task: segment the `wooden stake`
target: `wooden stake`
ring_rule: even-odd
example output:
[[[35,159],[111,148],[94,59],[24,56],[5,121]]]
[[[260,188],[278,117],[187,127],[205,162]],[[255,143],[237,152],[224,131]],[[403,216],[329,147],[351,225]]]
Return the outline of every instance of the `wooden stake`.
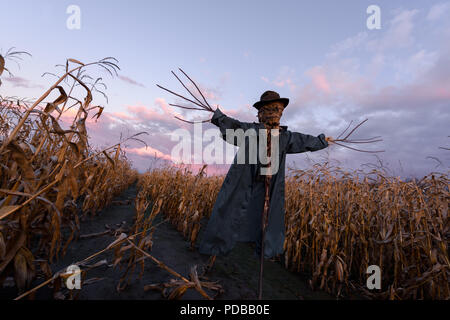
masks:
[[[263,283],[264,255],[264,249],[265,235],[268,222],[268,218],[270,203],[270,188],[271,180],[272,176],[270,171],[265,177],[264,182],[265,180],[265,191],[264,204],[262,216],[262,222],[261,226],[262,234],[261,238],[260,267],[258,289],[258,299],[262,300]],[[271,155],[271,134],[270,130],[267,130],[267,155],[270,159]],[[270,166],[271,164],[269,160],[269,170],[271,169]]]
[[[270,203],[270,188],[271,176],[269,175],[265,177],[265,191],[264,206],[262,218],[262,233],[261,242],[260,265],[259,282],[258,287],[258,300],[262,300],[263,275],[264,259],[264,246],[266,229],[268,222],[268,215]]]

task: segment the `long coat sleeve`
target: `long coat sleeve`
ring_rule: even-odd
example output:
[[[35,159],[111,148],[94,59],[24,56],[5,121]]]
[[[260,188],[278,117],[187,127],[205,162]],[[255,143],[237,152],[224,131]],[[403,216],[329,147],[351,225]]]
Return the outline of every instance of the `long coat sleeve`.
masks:
[[[260,165],[259,158],[256,164],[246,162],[242,164],[236,162],[236,155],[219,192],[210,217],[205,228],[200,232],[198,248],[200,253],[211,255],[227,255],[238,241],[256,243],[256,253],[259,253],[262,233],[261,220],[263,209],[265,185],[259,173]],[[284,221],[285,211],[284,203],[285,179],[285,164],[286,154],[318,151],[329,146],[323,133],[317,137],[287,130],[287,126],[280,126],[279,145],[279,167],[277,173],[272,176],[270,188],[270,201],[268,225],[266,230],[264,256],[268,258],[282,253],[285,236],[285,225]],[[212,123],[219,127],[222,137],[226,142],[226,129],[241,129],[245,130],[252,129],[257,130],[265,127],[260,123],[242,122],[227,116],[217,108],[211,120]],[[248,139],[238,148],[248,148]],[[238,140],[228,141],[238,146]]]

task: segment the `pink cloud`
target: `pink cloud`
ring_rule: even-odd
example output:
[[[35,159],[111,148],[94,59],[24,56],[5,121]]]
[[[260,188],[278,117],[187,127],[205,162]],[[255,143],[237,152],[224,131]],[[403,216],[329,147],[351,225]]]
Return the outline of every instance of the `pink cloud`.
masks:
[[[291,88],[292,89],[296,88],[295,87],[295,84],[293,80],[294,79],[288,78],[283,78],[281,79],[280,79],[273,81],[273,84],[278,87],[284,87],[286,86]]]
[[[175,107],[170,107],[164,99],[160,98],[156,98],[155,101],[156,109],[155,107],[151,108],[146,106],[140,105],[131,105],[126,107],[126,109],[129,113],[133,115],[133,119],[138,123],[141,123],[151,125],[164,125],[172,127],[179,126],[185,126],[180,121],[175,119],[174,116],[184,118],[182,114],[176,111],[175,112]]]
[[[68,126],[72,125],[72,123],[76,116],[78,112],[78,106],[76,106],[69,109],[65,109],[61,116],[59,118],[62,122]],[[96,117],[93,118],[94,114],[98,113],[98,108],[97,108],[90,111],[88,116],[84,122],[88,125],[96,125],[97,121],[101,121],[96,119]],[[109,117],[108,113],[104,112],[100,117],[102,120]],[[56,110],[52,112],[52,114],[55,118],[58,118],[59,114]],[[62,108],[62,105],[58,107]]]
[[[295,75],[295,71],[291,68],[287,66],[284,66],[279,70],[278,74],[275,79],[271,81],[268,77],[264,76],[261,76],[261,80],[262,80],[267,83],[270,83],[277,87],[282,88],[287,87],[291,92],[296,90],[297,86],[296,81],[294,77]]]
[[[149,146],[148,147],[142,146],[144,147],[136,148],[125,148],[126,151],[130,153],[135,154],[142,156],[145,156],[154,157],[167,160],[172,161],[172,157],[156,149]]]
[[[394,108],[398,110],[407,109],[411,110],[417,107],[421,107],[427,104],[433,104],[443,102],[450,103],[450,90],[448,89],[450,84],[446,85],[437,83],[415,83],[413,84],[401,87],[393,86],[384,87],[377,91],[361,97],[360,102],[363,106],[377,108],[378,110]]]
[[[122,112],[115,112],[111,113],[112,116],[119,119],[124,120],[135,120],[136,118],[127,114],[128,113]]]
[[[325,74],[323,67],[317,66],[318,67],[314,67],[306,72],[306,74],[310,76],[315,87],[321,91],[327,94],[331,93],[330,84]]]

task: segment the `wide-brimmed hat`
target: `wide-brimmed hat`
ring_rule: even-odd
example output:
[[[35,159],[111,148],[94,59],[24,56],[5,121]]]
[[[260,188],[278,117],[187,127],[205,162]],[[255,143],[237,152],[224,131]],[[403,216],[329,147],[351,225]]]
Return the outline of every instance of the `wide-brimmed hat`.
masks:
[[[257,102],[252,106],[259,110],[262,105],[269,103],[278,101],[284,104],[284,109],[288,104],[290,99],[286,98],[280,98],[280,96],[277,92],[271,91],[265,91],[261,96],[260,101]]]

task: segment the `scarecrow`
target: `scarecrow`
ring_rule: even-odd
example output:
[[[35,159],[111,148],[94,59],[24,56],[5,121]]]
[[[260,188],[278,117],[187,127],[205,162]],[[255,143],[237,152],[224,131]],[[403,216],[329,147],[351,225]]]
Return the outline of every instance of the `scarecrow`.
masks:
[[[325,138],[324,134],[315,136],[289,131],[286,126],[280,126],[280,119],[290,100],[286,98],[280,98],[279,94],[273,91],[266,91],[262,95],[260,100],[253,105],[258,111],[259,123],[244,123],[224,115],[218,107],[210,121],[219,127],[223,137],[226,138],[226,129],[255,129],[258,133],[260,129],[279,129],[279,165],[277,173],[270,175],[262,175],[260,171],[262,165],[260,161],[255,164],[246,163],[242,164],[236,163],[236,158],[230,168],[218,195],[209,220],[199,246],[199,253],[213,255],[227,255],[237,242],[254,242],[256,252],[259,256],[264,245],[264,258],[272,258],[282,253],[285,235],[284,212],[285,164],[286,154],[300,153],[309,151],[313,152],[326,148],[331,137]],[[270,180],[269,189],[269,198],[267,227],[265,231],[265,239],[262,243],[263,229],[262,222],[266,192],[266,180]],[[272,146],[268,142],[267,147]]]
[[[181,108],[208,111],[213,113],[212,119],[200,122],[211,122],[219,128],[223,139],[245,149],[246,159],[249,148],[250,139],[246,139],[238,143],[234,139],[227,139],[227,130],[245,130],[253,129],[257,132],[265,129],[267,133],[266,138],[267,157],[271,157],[272,138],[278,139],[277,149],[274,157],[278,156],[278,167],[276,172],[261,174],[262,167],[270,167],[271,162],[262,164],[258,158],[256,163],[247,162],[243,163],[238,163],[236,155],[219,192],[211,214],[198,246],[199,252],[211,256],[205,270],[210,270],[214,263],[217,255],[227,255],[238,242],[255,242],[255,252],[260,258],[259,289],[258,299],[262,299],[262,280],[264,259],[273,258],[283,253],[283,248],[285,237],[285,200],[284,196],[285,186],[285,166],[286,154],[290,154],[319,151],[327,147],[332,143],[358,151],[369,152],[383,152],[381,151],[364,151],[349,147],[342,143],[366,143],[380,141],[375,138],[354,140],[347,139],[364,121],[357,126],[343,139],[326,137],[323,133],[317,136],[290,131],[287,127],[279,124],[283,112],[289,103],[289,99],[281,98],[279,94],[273,91],[267,91],[263,93],[259,101],[253,105],[258,111],[258,122],[242,122],[227,116],[218,107],[214,110],[209,104],[196,84],[180,69],[183,74],[188,78],[200,94],[203,100],[197,98],[179,78],[172,72],[190,94],[194,100],[185,97],[158,85],[161,88],[197,106],[198,107],[188,107],[175,104],[169,104]],[[194,122],[175,117],[190,124]],[[277,136],[271,136],[274,131]]]

